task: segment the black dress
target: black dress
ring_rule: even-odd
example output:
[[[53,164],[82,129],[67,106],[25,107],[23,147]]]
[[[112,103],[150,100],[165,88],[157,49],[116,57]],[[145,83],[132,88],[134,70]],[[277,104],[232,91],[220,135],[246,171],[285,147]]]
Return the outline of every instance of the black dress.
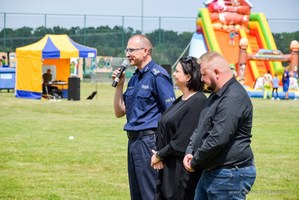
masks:
[[[164,112],[159,121],[157,139],[157,145],[158,155],[163,159],[164,169],[159,171],[157,185],[156,196],[156,200],[168,199],[185,200],[194,198],[194,194],[197,183],[201,174],[200,170],[193,173],[186,171],[183,165],[183,160],[186,148],[189,142],[190,137],[197,126],[200,113],[207,98],[202,92],[198,92],[185,101],[183,101],[181,96]]]

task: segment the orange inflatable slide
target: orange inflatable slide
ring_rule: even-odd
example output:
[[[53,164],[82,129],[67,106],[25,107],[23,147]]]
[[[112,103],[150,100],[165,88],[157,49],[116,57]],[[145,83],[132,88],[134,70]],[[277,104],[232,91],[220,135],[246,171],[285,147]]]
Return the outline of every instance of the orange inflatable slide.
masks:
[[[247,53],[253,54],[257,54],[260,49],[265,49],[278,50],[266,19],[263,13],[250,13],[252,6],[248,0],[209,0],[205,2],[206,8],[199,9],[197,23],[197,30],[192,39],[189,51],[189,55],[197,57],[200,57],[204,51],[212,50],[220,52],[228,60],[231,65],[232,70],[235,70],[238,76],[243,73],[244,84],[249,88],[253,88],[257,79],[262,76],[268,71],[273,75],[276,73],[280,74],[284,71],[281,62],[275,61],[266,61],[268,60],[258,61],[248,60],[245,69],[238,65],[240,51],[239,44],[241,38],[246,38],[248,42]]]

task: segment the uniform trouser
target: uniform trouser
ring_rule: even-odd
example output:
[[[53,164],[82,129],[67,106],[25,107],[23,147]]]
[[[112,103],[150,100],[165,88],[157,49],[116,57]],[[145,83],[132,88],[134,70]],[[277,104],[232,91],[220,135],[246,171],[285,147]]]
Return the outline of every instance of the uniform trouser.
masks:
[[[151,150],[155,148],[155,134],[151,134],[153,135],[142,136],[138,138],[129,139],[128,146],[128,171],[130,190],[131,200],[154,200],[155,196],[156,183],[157,179],[157,171],[152,168],[150,164],[151,160],[151,154],[152,156]]]

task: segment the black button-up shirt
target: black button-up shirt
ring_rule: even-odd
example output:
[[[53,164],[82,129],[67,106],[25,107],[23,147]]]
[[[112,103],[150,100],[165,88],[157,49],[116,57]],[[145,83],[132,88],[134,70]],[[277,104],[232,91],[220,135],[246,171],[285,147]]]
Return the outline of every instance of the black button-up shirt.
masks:
[[[240,83],[235,78],[231,78],[217,93],[212,93],[209,97],[200,115],[198,126],[191,137],[190,142],[187,148],[186,152],[194,155],[190,165],[194,169],[198,168],[211,169],[229,166],[235,166],[247,164],[249,165],[253,164],[253,153],[250,144],[252,135],[251,135],[253,111],[252,103],[246,91]]]

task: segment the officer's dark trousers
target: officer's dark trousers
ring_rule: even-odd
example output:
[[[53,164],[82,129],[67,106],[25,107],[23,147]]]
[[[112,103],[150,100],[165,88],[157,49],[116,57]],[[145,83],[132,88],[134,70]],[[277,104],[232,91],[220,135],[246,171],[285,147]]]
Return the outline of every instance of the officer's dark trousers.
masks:
[[[150,165],[152,152],[151,154],[151,149],[155,149],[155,136],[153,133],[152,135],[142,136],[133,139],[129,139],[128,146],[128,171],[130,188],[131,200],[154,200],[155,194],[157,176],[157,172]]]

